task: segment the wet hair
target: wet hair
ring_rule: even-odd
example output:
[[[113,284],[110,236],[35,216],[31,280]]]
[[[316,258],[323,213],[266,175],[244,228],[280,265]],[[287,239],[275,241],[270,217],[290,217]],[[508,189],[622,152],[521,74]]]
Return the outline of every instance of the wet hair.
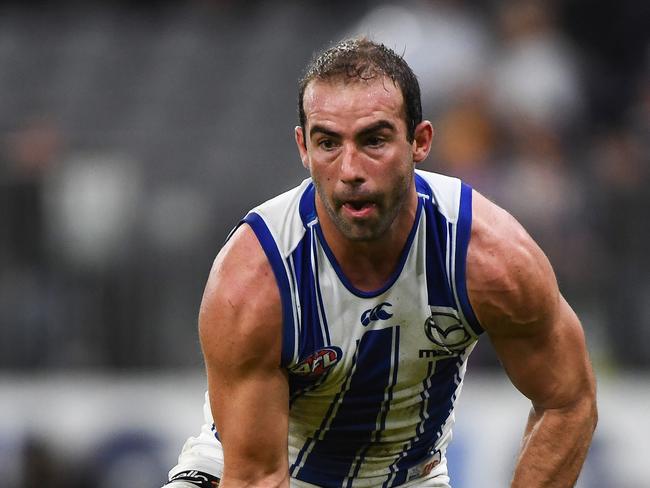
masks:
[[[298,105],[298,114],[301,127],[305,130],[306,118],[304,110],[304,94],[309,83],[315,80],[324,81],[333,80],[346,82],[365,81],[388,76],[400,89],[404,100],[404,114],[407,131],[407,138],[409,142],[413,141],[416,127],[422,120],[422,114],[420,88],[417,78],[402,56],[398,55],[391,49],[382,44],[376,43],[366,38],[345,39],[315,56],[307,67],[304,75],[299,82]]]

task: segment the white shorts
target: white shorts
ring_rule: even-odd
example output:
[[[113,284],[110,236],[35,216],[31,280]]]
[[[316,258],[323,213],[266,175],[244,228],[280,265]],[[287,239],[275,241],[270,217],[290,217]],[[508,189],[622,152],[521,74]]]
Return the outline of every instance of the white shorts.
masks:
[[[169,480],[181,473],[193,471],[205,473],[217,478],[222,477],[223,467],[223,453],[221,443],[216,437],[211,423],[207,423],[202,426],[200,434],[196,437],[189,438],[184,444],[176,466],[169,471]],[[443,455],[438,464],[424,476],[412,480],[399,486],[405,488],[450,488],[446,459]],[[179,480],[171,482],[165,488],[194,488],[208,486],[212,488],[208,482],[204,485],[199,482],[191,483]],[[292,478],[290,482],[290,488],[320,488],[315,485]],[[205,419],[211,421],[211,416]],[[206,415],[210,414],[208,409]]]
[[[202,428],[199,436],[189,438],[184,445],[177,465],[169,471],[169,480],[181,473],[191,471],[206,473],[217,478],[221,478],[223,467],[223,454],[220,442],[216,438],[210,426],[206,424]],[[400,486],[404,488],[451,488],[447,474],[446,460],[443,456],[440,464],[426,477],[413,480]],[[165,488],[196,488],[201,485],[179,480],[171,482]],[[318,486],[295,479],[290,479],[290,488],[318,488]]]

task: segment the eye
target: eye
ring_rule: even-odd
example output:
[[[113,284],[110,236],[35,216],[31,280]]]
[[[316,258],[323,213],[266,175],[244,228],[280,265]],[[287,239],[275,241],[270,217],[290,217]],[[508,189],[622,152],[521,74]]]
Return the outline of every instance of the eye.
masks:
[[[365,142],[367,146],[374,148],[377,148],[382,147],[385,142],[384,138],[380,136],[373,135],[368,137]]]
[[[318,141],[318,147],[326,151],[330,151],[336,148],[336,142],[331,139],[322,139]]]

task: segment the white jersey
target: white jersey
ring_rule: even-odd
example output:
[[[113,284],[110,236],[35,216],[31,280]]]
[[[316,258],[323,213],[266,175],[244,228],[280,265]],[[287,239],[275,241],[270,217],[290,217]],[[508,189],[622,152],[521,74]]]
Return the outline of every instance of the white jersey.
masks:
[[[454,406],[461,388],[468,356],[482,330],[469,304],[465,282],[465,262],[471,227],[471,188],[455,178],[419,171],[415,175],[418,203],[415,221],[395,272],[382,288],[372,292],[357,290],[345,276],[323,236],[315,210],[315,189],[311,180],[253,209],[243,220],[254,230],[271,264],[279,287],[283,311],[283,337],[282,364],[288,371],[290,387],[289,464],[292,486],[353,487],[448,486],[445,452],[451,437]],[[222,467],[221,448],[207,404],[203,438],[188,441],[186,458],[171,473],[186,469],[202,469],[219,477]],[[210,454],[212,463],[192,462],[192,447],[201,443]]]

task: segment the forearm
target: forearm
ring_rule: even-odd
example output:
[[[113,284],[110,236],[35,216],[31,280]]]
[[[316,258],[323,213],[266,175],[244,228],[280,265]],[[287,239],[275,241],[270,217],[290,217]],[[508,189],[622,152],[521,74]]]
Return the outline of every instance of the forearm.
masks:
[[[541,410],[531,409],[520,455],[515,470],[511,488],[565,488],[573,487],[578,477],[590,444],[597,419],[595,401],[584,400],[568,408]]]
[[[221,488],[240,488],[244,487],[249,488],[290,488],[288,470],[274,473],[260,474],[257,476],[245,476],[245,478],[234,476],[229,476],[227,470],[225,470],[219,486]]]
[[[223,471],[219,488],[289,488],[288,446],[287,442],[288,402],[284,375],[263,375],[263,381],[256,381],[250,378],[238,381],[238,388],[231,389],[227,395],[219,394],[217,388],[212,388],[211,404],[215,423],[223,448]],[[258,398],[259,393],[264,393],[263,399]]]

